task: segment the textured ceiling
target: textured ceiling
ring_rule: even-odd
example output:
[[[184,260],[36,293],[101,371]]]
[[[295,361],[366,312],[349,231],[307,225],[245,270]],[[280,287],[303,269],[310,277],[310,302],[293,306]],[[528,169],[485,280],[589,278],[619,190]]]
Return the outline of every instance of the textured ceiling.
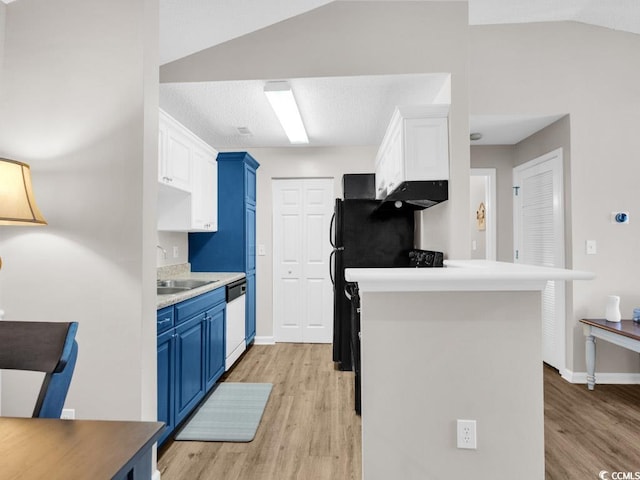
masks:
[[[564,115],[559,114],[555,115],[471,115],[469,121],[470,133],[478,132],[482,134],[482,139],[470,142],[474,145],[513,145],[525,139],[540,130],[560,119]]]
[[[378,145],[381,140],[396,105],[431,104],[448,80],[448,74],[420,74],[415,75],[392,75],[348,77],[298,78],[289,81],[296,97],[312,146]],[[208,143],[221,150],[235,148],[291,146],[287,139],[263,93],[264,81],[211,82],[160,84],[160,106]],[[238,127],[247,127],[254,134],[247,136],[238,134]]]

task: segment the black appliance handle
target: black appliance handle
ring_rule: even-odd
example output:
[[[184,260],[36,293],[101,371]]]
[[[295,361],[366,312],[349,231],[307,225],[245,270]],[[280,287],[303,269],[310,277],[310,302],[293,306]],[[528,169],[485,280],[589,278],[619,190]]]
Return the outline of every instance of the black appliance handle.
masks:
[[[330,239],[330,243],[333,248],[336,248],[334,234],[335,219],[336,213],[335,215],[335,211],[331,218],[330,225],[330,233],[329,231]]]
[[[335,267],[334,258],[336,253],[335,249],[331,251],[329,259],[329,270],[331,282],[335,287],[335,277],[334,273]]]

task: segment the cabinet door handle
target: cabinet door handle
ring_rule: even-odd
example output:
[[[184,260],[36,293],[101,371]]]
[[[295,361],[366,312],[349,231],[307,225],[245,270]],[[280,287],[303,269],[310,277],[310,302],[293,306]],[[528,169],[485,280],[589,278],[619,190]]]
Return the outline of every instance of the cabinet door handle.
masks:
[[[158,321],[157,323],[158,327],[163,326],[163,325],[171,322],[171,317],[169,317]]]

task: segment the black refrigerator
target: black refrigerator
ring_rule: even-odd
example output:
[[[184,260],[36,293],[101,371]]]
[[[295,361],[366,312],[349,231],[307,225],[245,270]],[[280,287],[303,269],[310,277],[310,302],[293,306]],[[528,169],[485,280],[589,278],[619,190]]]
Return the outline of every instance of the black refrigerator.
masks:
[[[331,255],[331,273],[334,290],[333,360],[340,370],[354,370],[353,348],[352,343],[357,332],[353,332],[351,323],[352,307],[348,292],[344,289],[349,286],[344,277],[344,269],[349,268],[376,268],[409,267],[409,253],[414,247],[414,214],[412,210],[380,209],[381,202],[376,200],[352,199],[336,199],[330,234],[333,251]]]

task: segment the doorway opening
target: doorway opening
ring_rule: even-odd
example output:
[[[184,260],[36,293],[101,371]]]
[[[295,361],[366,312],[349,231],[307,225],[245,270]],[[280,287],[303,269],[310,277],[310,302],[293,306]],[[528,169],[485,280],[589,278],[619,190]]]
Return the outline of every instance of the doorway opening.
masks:
[[[496,168],[470,168],[470,208],[471,216],[470,220],[471,244],[471,259],[482,259],[495,261],[497,257],[497,238],[496,215]]]

